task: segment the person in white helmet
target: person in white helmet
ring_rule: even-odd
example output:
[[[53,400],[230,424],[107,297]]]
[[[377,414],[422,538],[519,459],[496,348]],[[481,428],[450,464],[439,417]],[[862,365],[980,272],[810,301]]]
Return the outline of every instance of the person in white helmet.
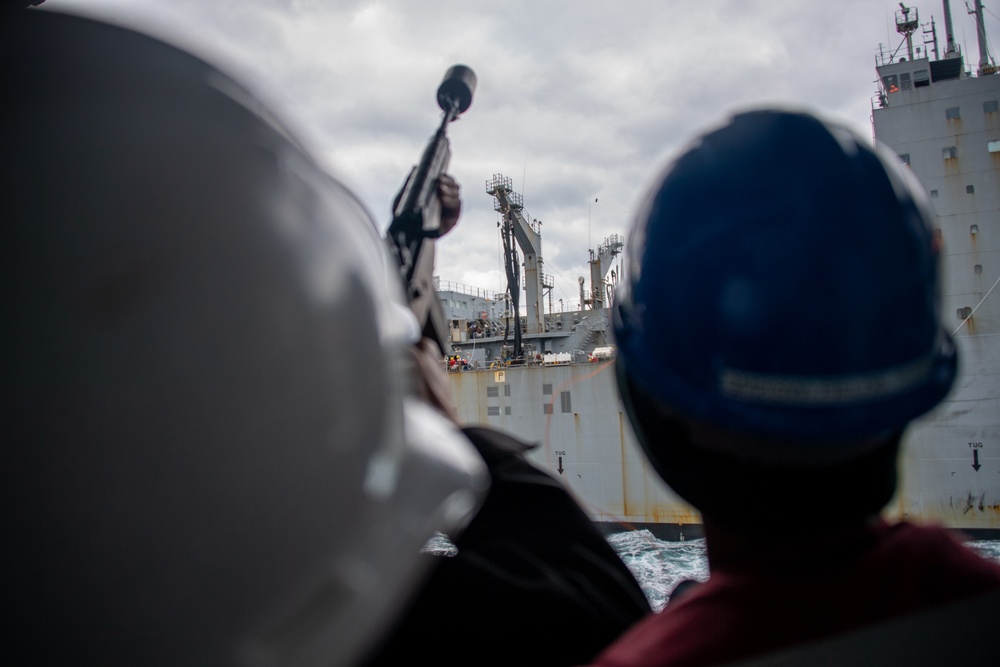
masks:
[[[1000,615],[1000,566],[977,555],[944,529],[883,520],[879,515],[895,491],[897,454],[905,427],[945,398],[956,375],[956,349],[940,321],[938,253],[927,196],[899,160],[839,125],[803,111],[767,108],[742,113],[696,138],[652,184],[633,223],[628,250],[628,275],[615,302],[614,325],[620,393],[646,455],[665,482],[702,513],[710,571],[710,579],[678,591],[663,612],[640,621],[589,664],[604,667],[739,664],[946,664],[958,649],[964,664],[995,664],[1000,650],[988,628]]]
[[[505,468],[532,475],[516,443],[492,432],[463,431],[449,418],[435,364],[428,361],[384,239],[360,200],[330,175],[248,89],[205,61],[134,30],[57,12],[21,9],[0,24],[4,198],[2,418],[10,541],[5,579],[10,651],[38,664],[245,665],[356,665],[377,662],[405,641],[405,628],[423,621],[413,605],[438,592],[454,596],[453,610],[492,604],[480,591],[497,589],[502,569],[533,561],[556,579],[541,582],[538,610],[590,616],[592,634],[555,653],[566,664],[594,653],[649,607],[628,571],[560,488],[543,486],[584,542],[579,570],[559,559],[573,543],[549,550],[530,542],[510,558],[487,541],[516,542],[520,536],[495,519],[514,483],[504,477]],[[512,634],[526,621],[533,626],[531,587],[521,587],[524,615],[517,617],[499,600],[486,624],[433,628],[437,648],[465,643],[497,641],[496,656],[524,653],[532,633]],[[464,591],[446,587],[454,578],[421,549],[439,532],[454,538],[461,551],[451,562],[463,566],[478,552],[491,560],[492,579],[466,578]],[[457,184],[447,178],[438,183],[448,227],[460,212]],[[603,604],[617,595],[626,611]]]

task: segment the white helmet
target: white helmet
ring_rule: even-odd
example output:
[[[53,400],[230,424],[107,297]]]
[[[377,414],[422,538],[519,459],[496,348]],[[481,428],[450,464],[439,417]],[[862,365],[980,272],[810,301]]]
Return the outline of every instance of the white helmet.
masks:
[[[8,605],[17,618],[12,637],[40,642],[30,648],[38,662],[121,664],[351,664],[358,660],[419,580],[420,549],[435,532],[457,530],[474,513],[489,481],[482,461],[455,426],[414,398],[409,349],[419,334],[372,219],[351,193],[325,173],[244,87],[195,57],[136,32],[68,15],[26,10],[0,26],[4,98],[2,127],[5,239],[3,257],[3,437],[13,525]]]

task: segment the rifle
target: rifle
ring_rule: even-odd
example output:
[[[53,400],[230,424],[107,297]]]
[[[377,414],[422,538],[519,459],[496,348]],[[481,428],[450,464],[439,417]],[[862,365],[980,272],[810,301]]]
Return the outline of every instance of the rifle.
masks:
[[[446,173],[451,153],[446,131],[448,125],[469,108],[477,81],[474,72],[464,65],[455,65],[448,70],[437,92],[437,101],[444,113],[439,128],[424,150],[419,164],[412,168],[396,201],[387,236],[391,252],[399,261],[401,275],[410,307],[416,316],[424,335],[436,341],[442,353],[447,354],[447,333],[442,309],[433,284],[434,256],[434,240],[441,236],[441,206],[437,190],[438,179]]]

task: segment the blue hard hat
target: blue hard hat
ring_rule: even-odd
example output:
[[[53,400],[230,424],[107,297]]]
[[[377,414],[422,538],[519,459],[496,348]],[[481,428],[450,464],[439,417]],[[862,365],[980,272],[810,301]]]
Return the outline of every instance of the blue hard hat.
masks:
[[[646,397],[687,417],[750,436],[813,442],[819,459],[825,449],[899,430],[939,402],[950,389],[956,373],[956,350],[939,317],[939,254],[932,228],[933,216],[922,187],[897,157],[842,127],[805,112],[771,109],[740,113],[724,126],[700,137],[657,178],[634,221],[628,243],[628,276],[617,296],[614,316],[620,363],[629,382]]]

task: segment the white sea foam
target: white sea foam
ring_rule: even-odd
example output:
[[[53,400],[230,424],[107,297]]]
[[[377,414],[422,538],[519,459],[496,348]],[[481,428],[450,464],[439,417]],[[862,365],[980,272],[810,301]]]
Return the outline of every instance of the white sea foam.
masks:
[[[638,581],[652,608],[656,611],[662,611],[676,586],[685,580],[704,581],[710,577],[704,539],[681,541],[667,541],[656,539],[649,530],[637,530],[612,534],[608,538],[609,542]],[[1000,540],[980,540],[969,542],[970,546],[985,557],[1000,561]],[[444,556],[454,556],[457,552],[453,544],[440,534],[429,542],[424,551]]]

